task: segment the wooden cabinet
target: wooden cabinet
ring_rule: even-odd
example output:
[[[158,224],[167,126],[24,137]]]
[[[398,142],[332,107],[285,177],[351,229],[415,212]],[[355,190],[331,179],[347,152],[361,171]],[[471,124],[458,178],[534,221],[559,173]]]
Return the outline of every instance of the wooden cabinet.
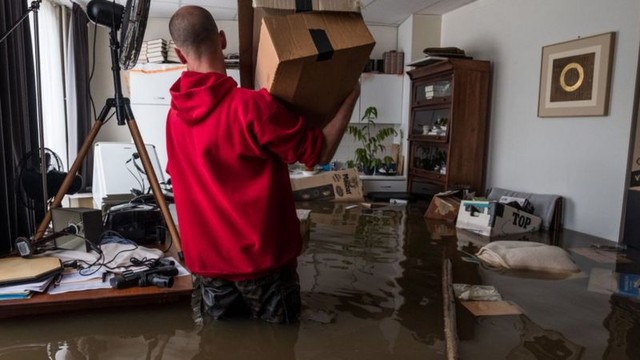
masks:
[[[350,123],[359,123],[365,110],[370,106],[375,106],[378,110],[378,118],[374,121],[378,124],[400,124],[402,120],[403,75],[392,74],[363,73],[360,78],[361,93],[352,115]]]
[[[411,109],[408,133],[409,146],[407,191],[416,194],[430,195],[442,191],[456,189],[468,189],[472,191],[484,191],[488,132],[488,117],[490,98],[490,63],[486,61],[459,59],[449,59],[407,71],[411,81]]]

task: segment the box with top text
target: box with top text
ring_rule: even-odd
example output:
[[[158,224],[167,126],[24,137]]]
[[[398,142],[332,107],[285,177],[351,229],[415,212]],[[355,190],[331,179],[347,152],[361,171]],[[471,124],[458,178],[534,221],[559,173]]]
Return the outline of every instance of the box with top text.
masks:
[[[507,234],[514,234],[539,231],[542,221],[540,217],[517,209],[508,205],[493,201],[479,201],[463,200],[460,205],[458,216],[456,223],[456,227],[474,232],[484,236],[495,236]]]

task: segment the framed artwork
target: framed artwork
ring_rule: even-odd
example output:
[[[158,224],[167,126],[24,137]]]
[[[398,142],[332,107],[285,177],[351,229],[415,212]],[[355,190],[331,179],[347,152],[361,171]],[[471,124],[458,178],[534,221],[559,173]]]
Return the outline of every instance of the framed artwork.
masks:
[[[570,41],[544,46],[542,52],[539,95],[538,108],[538,117],[566,117],[589,116],[604,116],[608,114],[608,107],[610,87],[610,78],[613,59],[613,50],[615,39],[615,32],[611,32]]]

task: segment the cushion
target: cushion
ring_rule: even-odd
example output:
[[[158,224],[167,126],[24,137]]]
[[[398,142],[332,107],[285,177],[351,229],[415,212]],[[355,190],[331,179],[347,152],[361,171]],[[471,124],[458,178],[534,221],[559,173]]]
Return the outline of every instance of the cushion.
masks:
[[[526,270],[556,273],[575,273],[580,271],[579,267],[572,260],[567,251],[559,247],[535,242],[525,241],[494,241],[484,246],[478,251],[476,255],[483,263],[491,268],[497,269],[520,270]]]

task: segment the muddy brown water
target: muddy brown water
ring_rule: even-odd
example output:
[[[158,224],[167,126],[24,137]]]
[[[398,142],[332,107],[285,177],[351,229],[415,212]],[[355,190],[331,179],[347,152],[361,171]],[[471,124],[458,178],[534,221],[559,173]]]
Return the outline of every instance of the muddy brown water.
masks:
[[[475,237],[464,237],[451,225],[426,223],[423,217],[424,206],[390,206],[370,209],[334,203],[300,203],[299,207],[312,209],[310,237],[299,260],[303,312],[300,322],[294,325],[273,325],[246,319],[213,322],[202,327],[195,327],[188,302],[156,306],[116,308],[0,320],[0,359],[382,359],[445,359],[447,355],[444,327],[442,277],[443,259],[452,259],[453,282],[493,284],[505,299],[515,302],[523,311],[523,315],[474,317],[460,305],[456,306],[457,349],[461,359],[640,359],[640,307],[636,299],[594,291],[594,272],[601,275],[621,270],[632,272],[634,263],[599,263],[571,252],[572,257],[581,268],[581,276],[559,279],[547,279],[541,276],[503,273],[484,269],[464,257],[479,246]],[[583,247],[599,240],[566,230],[556,241],[565,248]]]

